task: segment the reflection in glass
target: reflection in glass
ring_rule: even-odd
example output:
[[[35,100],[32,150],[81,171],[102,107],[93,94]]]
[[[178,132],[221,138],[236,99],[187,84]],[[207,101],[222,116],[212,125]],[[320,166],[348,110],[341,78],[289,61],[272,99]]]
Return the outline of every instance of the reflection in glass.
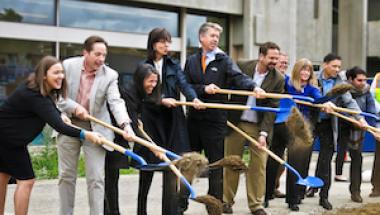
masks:
[[[198,32],[201,25],[206,22],[212,22],[217,23],[223,27],[223,32],[221,35],[219,43],[219,48],[226,52],[228,52],[227,47],[228,49],[227,38],[227,33],[228,29],[227,24],[227,19],[213,16],[196,15],[192,14],[188,14],[186,20],[187,24],[186,22],[187,30],[186,28],[187,36],[187,55],[190,55],[196,52],[200,46],[199,41]]]
[[[36,65],[43,56],[48,55],[52,55],[54,52],[54,47],[53,43],[45,42],[24,41],[20,40],[0,39],[0,104],[12,93],[19,83],[26,79],[26,78],[33,70]]]
[[[155,27],[164,27],[174,36],[178,36],[178,13],[159,10],[150,9],[126,6],[83,1],[67,0],[61,0],[60,25],[66,27],[72,27],[96,29],[122,32],[147,33]]]
[[[0,0],[0,20],[3,21],[17,22],[30,23],[50,25],[55,25],[55,0]]]

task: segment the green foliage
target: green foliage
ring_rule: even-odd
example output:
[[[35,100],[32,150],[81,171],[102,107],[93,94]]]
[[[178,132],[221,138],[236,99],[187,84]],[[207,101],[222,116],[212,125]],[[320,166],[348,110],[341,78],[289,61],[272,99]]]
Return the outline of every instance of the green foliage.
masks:
[[[37,152],[31,153],[31,158],[34,171],[37,179],[54,179],[58,178],[58,157],[55,139],[51,138],[52,129],[50,127],[46,126],[43,131],[42,149]],[[85,177],[85,164],[83,155],[81,154],[78,165],[78,177]],[[136,174],[139,172],[131,167],[130,169],[124,169],[120,170],[120,174]],[[30,151],[38,151],[34,149]],[[32,147],[38,147],[37,145]]]

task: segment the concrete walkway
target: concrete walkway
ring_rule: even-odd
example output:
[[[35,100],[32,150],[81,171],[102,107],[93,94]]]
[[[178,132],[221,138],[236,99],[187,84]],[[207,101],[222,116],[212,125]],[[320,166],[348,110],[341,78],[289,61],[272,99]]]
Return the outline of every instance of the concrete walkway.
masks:
[[[59,203],[58,194],[57,180],[40,180],[35,184],[31,198],[29,213],[31,215],[47,215],[58,214]],[[137,200],[138,175],[127,175],[121,177],[120,184],[120,197],[121,213],[124,215],[131,215],[136,214]],[[266,212],[273,215],[292,214],[322,214],[324,210],[318,205],[318,197],[305,199],[300,207],[300,212],[290,212],[287,207],[283,199],[277,199],[270,201],[270,205]],[[333,182],[330,192],[330,199],[334,208],[349,207],[359,207],[361,204],[351,202],[348,187],[350,183]],[[153,215],[157,215],[161,214],[161,195],[162,189],[161,178],[161,174],[157,173],[154,178],[152,188],[148,198],[148,214]],[[84,178],[80,178],[77,183],[77,190],[75,204],[75,214],[80,215],[84,215],[89,214],[87,200],[86,183]],[[237,203],[233,206],[234,214],[241,215],[246,215],[250,214],[247,204],[245,189],[245,177],[242,175],[238,192],[235,201]],[[207,213],[203,205],[195,202],[191,201],[186,215],[202,215]],[[367,198],[371,188],[371,184],[367,182],[363,182],[362,187],[362,196],[365,203],[376,202],[380,202],[380,198]],[[6,214],[13,214],[13,193],[16,185],[10,185],[7,193]],[[204,195],[207,191],[207,180],[203,178],[195,180],[194,187],[199,195]],[[373,161],[373,153],[365,153],[363,163],[363,170],[371,170]],[[312,161],[310,173],[314,173],[316,162],[317,154],[314,154]],[[344,175],[348,176],[349,172],[349,163],[344,164]],[[285,187],[285,177],[281,177],[281,190],[284,191]],[[335,163],[332,164],[334,170]]]

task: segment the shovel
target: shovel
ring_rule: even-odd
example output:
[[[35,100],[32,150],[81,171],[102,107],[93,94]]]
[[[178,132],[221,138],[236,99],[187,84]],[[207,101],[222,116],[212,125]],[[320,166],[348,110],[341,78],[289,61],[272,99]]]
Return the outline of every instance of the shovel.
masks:
[[[305,178],[302,178],[298,171],[291,166],[285,161],[283,160],[267,148],[263,148],[263,150],[275,160],[286,167],[288,169],[294,174],[295,174],[298,179],[296,183],[300,185],[316,188],[321,187],[325,184],[324,183],[321,179],[317,177],[309,176]],[[227,125],[234,130],[243,136],[249,141],[255,145],[256,146],[260,145],[259,144],[255,139],[251,137],[239,128],[233,124],[231,122],[227,121]]]
[[[310,102],[314,102],[314,99],[310,97],[298,95],[285,94],[273,93],[262,93],[261,96],[265,98],[284,99],[284,98],[293,99],[297,99]],[[256,93],[252,91],[240,90],[219,89],[215,89],[216,93],[223,94],[246,95],[244,96],[256,96]]]
[[[265,112],[272,112],[276,113],[276,123],[285,122],[287,119],[291,111],[292,106],[294,106],[294,103],[292,99],[286,98],[282,98],[284,99],[280,99],[280,104],[278,108],[266,107],[254,106],[240,105],[232,104],[210,103],[201,103],[200,105],[207,108],[221,109],[232,110],[240,110],[242,111],[247,110],[251,110]],[[176,101],[175,104],[177,105],[181,105],[192,106],[196,104],[193,102],[188,102]]]

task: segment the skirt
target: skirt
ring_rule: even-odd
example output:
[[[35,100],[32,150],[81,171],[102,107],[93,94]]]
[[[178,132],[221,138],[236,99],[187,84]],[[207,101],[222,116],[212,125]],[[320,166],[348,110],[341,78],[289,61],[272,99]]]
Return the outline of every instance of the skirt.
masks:
[[[19,147],[0,147],[0,172],[2,172],[8,174],[14,178],[20,180],[26,180],[35,178],[35,177],[29,153],[27,149],[27,146],[21,146]]]

